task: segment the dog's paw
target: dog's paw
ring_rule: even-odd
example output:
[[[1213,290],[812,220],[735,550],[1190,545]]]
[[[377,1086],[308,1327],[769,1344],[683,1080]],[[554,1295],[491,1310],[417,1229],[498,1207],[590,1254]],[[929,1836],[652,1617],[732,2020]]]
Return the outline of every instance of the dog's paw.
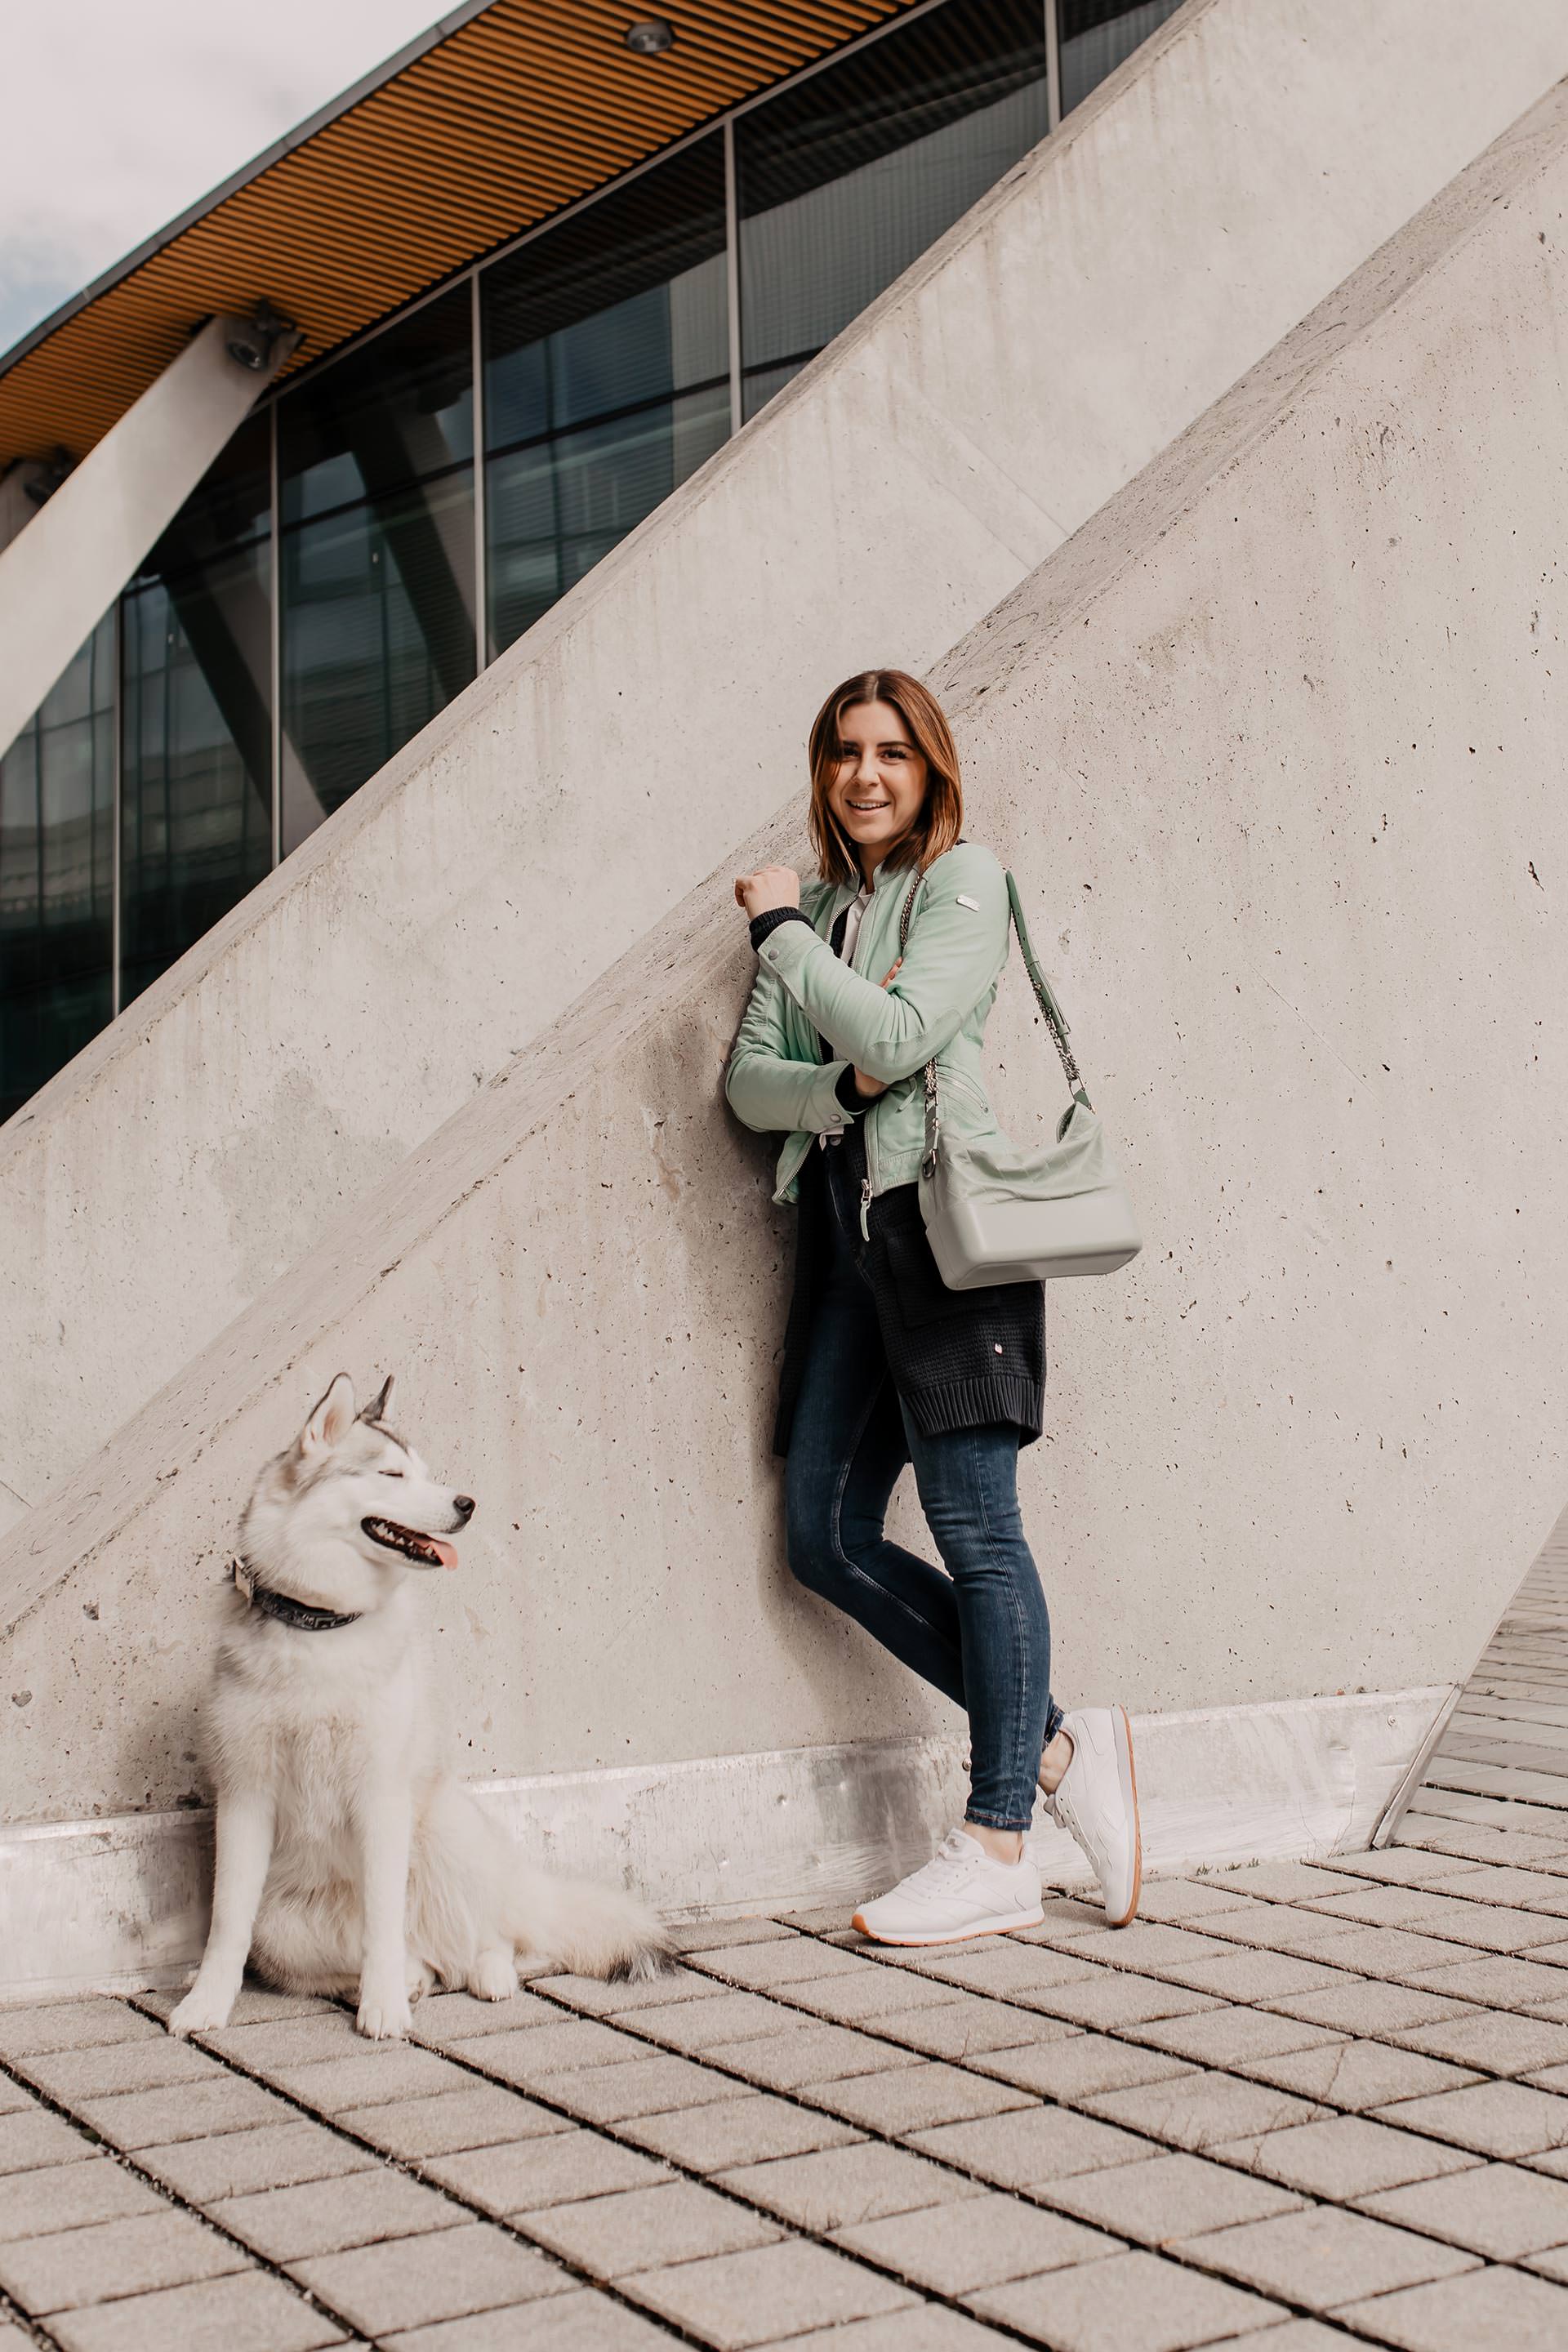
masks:
[[[515,1958],[510,1950],[498,1949],[480,1953],[468,1977],[467,1990],[475,1997],[490,2002],[511,1999],[518,1991],[519,1982]]]
[[[220,1988],[204,1988],[198,1980],[168,2018],[168,2031],[172,2036],[185,2038],[197,2033],[219,2030],[226,2026],[233,2005],[234,1994]]]
[[[402,2040],[407,2038],[412,2023],[409,2001],[405,1990],[400,1986],[395,1992],[378,1998],[374,1992],[362,1992],[355,2025],[361,2034],[373,2039]]]

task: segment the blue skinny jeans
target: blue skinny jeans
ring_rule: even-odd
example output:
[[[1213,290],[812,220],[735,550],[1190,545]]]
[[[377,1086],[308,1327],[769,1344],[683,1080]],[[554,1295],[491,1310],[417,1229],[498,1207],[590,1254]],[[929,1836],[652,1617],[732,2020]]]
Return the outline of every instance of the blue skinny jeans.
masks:
[[[893,1654],[968,1713],[971,1753],[969,1821],[1001,1831],[1026,1831],[1031,1821],[1041,1751],[1063,1719],[1050,1695],[1050,1631],[1047,1602],[1023,1529],[1016,1492],[1017,1429],[1004,1423],[922,1436],[900,1407],[882,1348],[872,1295],[860,1267],[859,1201],[833,1147],[820,1172],[830,1205],[831,1262],[817,1304],[790,1438],[785,1477],[788,1559],[796,1580],[851,1616]],[[947,1574],[887,1538],[885,1511],[902,1469],[912,1461],[921,1505]]]

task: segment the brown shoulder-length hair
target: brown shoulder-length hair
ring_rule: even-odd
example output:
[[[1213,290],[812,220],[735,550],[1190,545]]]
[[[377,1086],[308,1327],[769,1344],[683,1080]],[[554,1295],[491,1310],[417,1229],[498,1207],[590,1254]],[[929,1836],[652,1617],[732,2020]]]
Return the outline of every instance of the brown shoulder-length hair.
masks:
[[[831,883],[860,882],[858,856],[832,812],[827,793],[838,768],[843,715],[852,708],[881,701],[898,710],[911,740],[927,762],[926,794],[914,825],[892,854],[897,864],[924,868],[959,841],[963,828],[963,799],[958,756],[949,725],[936,699],[918,679],[898,669],[871,669],[847,679],[827,697],[813,724],[809,736],[810,794],[808,830],[822,877]]]

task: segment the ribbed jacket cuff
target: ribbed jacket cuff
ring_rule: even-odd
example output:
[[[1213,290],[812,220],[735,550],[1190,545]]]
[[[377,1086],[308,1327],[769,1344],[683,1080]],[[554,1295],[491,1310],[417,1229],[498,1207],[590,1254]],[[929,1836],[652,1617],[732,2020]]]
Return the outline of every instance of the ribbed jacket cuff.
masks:
[[[768,910],[752,919],[750,925],[750,938],[753,950],[758,950],[771,932],[785,922],[792,920],[805,922],[810,929],[810,919],[800,907],[787,907]]]

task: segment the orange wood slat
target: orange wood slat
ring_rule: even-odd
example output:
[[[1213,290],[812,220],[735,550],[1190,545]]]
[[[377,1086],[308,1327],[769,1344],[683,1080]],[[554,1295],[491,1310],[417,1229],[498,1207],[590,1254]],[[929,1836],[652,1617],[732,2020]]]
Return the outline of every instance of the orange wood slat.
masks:
[[[494,4],[199,215],[0,375],[0,465],[62,445],[84,455],[180,350],[193,324],[215,310],[246,308],[264,295],[306,328],[306,342],[286,373],[308,364],[447,277],[757,91],[905,9],[910,0],[649,0],[677,26],[677,47],[650,60],[631,57],[621,41],[638,0],[492,0]]]

